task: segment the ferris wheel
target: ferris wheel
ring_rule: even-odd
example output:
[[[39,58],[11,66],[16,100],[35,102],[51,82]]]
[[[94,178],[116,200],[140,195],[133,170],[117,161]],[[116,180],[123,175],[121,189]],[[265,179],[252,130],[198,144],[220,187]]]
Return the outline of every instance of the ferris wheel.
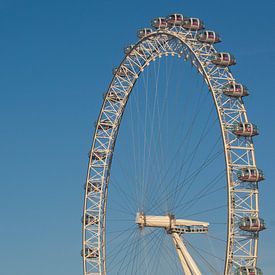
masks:
[[[235,79],[229,68],[237,62],[231,53],[217,51],[213,45],[221,41],[220,35],[211,30],[206,30],[203,21],[197,18],[191,18],[178,14],[172,14],[166,18],[162,17],[154,19],[151,27],[138,30],[138,42],[125,48],[125,56],[119,66],[113,72],[113,77],[105,96],[96,125],[90,152],[84,199],[83,226],[83,242],[82,251],[84,275],[141,274],[162,275],[173,274],[222,274],[249,275],[264,274],[257,266],[259,232],[265,229],[265,222],[259,215],[259,194],[258,183],[264,179],[264,174],[256,165],[253,137],[259,134],[257,126],[248,120],[243,98],[249,95],[247,88]],[[160,57],[178,60],[177,71],[183,66],[183,60],[189,62],[205,83],[210,104],[204,109],[209,110],[209,116],[205,121],[197,122],[199,111],[203,120],[207,116],[202,106],[207,100],[192,92],[185,105],[179,108],[180,112],[188,108],[194,113],[194,118],[189,117],[187,113],[176,114],[172,121],[165,117],[165,108],[176,89],[166,87],[163,95],[159,95],[159,86],[166,86],[165,79],[168,73],[168,65],[161,65]],[[117,172],[116,179],[112,177],[122,161],[115,158],[119,151],[125,151],[123,156],[126,175]],[[203,129],[196,142],[190,136],[196,132],[193,127]],[[170,107],[171,116],[178,111],[173,109],[179,101],[178,97]],[[217,249],[213,249],[209,239],[222,243]],[[222,168],[216,176],[210,171],[204,173],[212,164],[212,171]],[[132,132],[123,125],[122,117],[129,122]],[[217,127],[213,127],[213,135],[208,133],[212,122],[217,122]],[[169,67],[172,85],[176,83],[173,79],[173,65]],[[141,198],[133,207],[134,194],[138,194]],[[111,224],[112,215],[119,217],[117,224]],[[188,210],[194,207],[200,211],[189,215]],[[131,168],[135,169],[133,179],[128,178]],[[131,98],[140,96],[139,103],[131,102]],[[192,98],[198,98],[201,103],[192,105]],[[176,138],[171,132],[174,127],[180,138]],[[220,140],[221,150],[216,153],[215,149]],[[162,233],[167,240],[156,241]],[[124,208],[118,213],[120,205],[125,206],[128,202],[129,206]],[[215,207],[216,201],[223,203],[222,207]],[[161,131],[165,131],[167,138],[160,135]],[[160,72],[161,66],[165,68],[162,76]],[[139,84],[144,86],[139,90],[135,90]],[[153,66],[153,73],[147,72]],[[180,98],[184,91],[178,91]],[[200,161],[203,155],[207,155],[204,160]],[[160,253],[165,254],[160,261]],[[168,263],[173,267],[166,269]],[[207,238],[206,242],[198,238]],[[149,94],[154,89],[155,95]],[[177,206],[171,207],[173,201]],[[209,258],[202,253],[210,254]],[[132,143],[128,141],[132,135]],[[154,84],[149,83],[154,78]],[[191,169],[196,162],[196,168]],[[132,218],[126,218],[129,213]],[[220,261],[216,266],[214,261]],[[200,148],[201,152],[195,156]],[[184,176],[183,169],[187,171]]]

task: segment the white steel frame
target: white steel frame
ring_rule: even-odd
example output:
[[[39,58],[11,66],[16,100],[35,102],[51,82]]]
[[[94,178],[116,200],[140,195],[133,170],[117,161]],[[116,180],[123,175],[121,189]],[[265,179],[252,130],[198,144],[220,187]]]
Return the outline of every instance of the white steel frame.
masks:
[[[138,41],[122,61],[112,80],[105,97],[97,122],[90,153],[85,192],[83,223],[83,265],[84,275],[106,275],[106,240],[105,236],[106,224],[106,206],[111,163],[117,135],[125,107],[134,85],[140,74],[150,62],[163,55],[177,56],[189,61],[203,77],[211,93],[218,115],[223,141],[227,177],[228,209],[227,236],[227,246],[225,260],[224,274],[233,274],[235,269],[240,266],[256,266],[258,250],[258,234],[254,233],[244,232],[239,229],[238,223],[242,217],[249,215],[259,218],[258,183],[249,183],[241,182],[237,177],[237,171],[244,167],[256,167],[253,142],[251,137],[238,137],[232,132],[234,123],[248,122],[246,111],[242,98],[229,97],[222,93],[222,87],[236,81],[228,67],[217,66],[211,62],[212,57],[217,52],[213,45],[198,41],[196,31],[189,31],[181,27],[173,27],[169,29],[155,31]],[[85,252],[86,248],[97,251],[97,257],[88,256]],[[87,214],[97,218],[97,222],[88,223]],[[107,120],[110,126],[102,129],[101,123]],[[124,76],[119,73],[124,71]]]

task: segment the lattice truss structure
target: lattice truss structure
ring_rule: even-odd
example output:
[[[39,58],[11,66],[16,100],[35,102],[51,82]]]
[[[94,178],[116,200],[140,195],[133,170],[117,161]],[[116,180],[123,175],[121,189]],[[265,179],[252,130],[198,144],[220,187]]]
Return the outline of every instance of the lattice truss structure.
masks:
[[[197,39],[199,33],[175,26],[171,28],[155,30],[138,41],[125,56],[115,73],[105,97],[97,122],[90,154],[85,193],[85,197],[83,221],[83,248],[82,252],[85,275],[106,275],[106,239],[105,235],[106,217],[106,206],[111,163],[117,135],[126,104],[135,83],[139,76],[152,61],[164,55],[169,55],[189,61],[203,78],[207,85],[212,96],[217,112],[223,139],[228,189],[228,232],[224,274],[233,274],[238,267],[251,266],[256,267],[258,244],[258,232],[242,231],[239,226],[240,221],[247,216],[259,218],[258,191],[258,182],[244,181],[240,180],[237,173],[243,169],[257,169],[256,166],[252,136],[235,135],[234,125],[242,123],[249,123],[242,97],[227,96],[223,91],[224,86],[237,82],[227,66],[221,66],[213,64],[213,57],[217,52],[213,44],[202,42]]]

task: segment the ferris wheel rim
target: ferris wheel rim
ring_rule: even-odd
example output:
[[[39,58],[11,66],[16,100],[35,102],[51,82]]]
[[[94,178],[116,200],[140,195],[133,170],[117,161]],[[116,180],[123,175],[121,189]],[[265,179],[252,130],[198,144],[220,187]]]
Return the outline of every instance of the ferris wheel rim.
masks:
[[[231,212],[232,215],[231,202],[232,198],[230,190],[230,183],[231,185],[230,174],[231,164],[228,158],[228,148],[226,148],[226,143],[225,128],[223,128],[222,114],[221,113],[216,99],[214,95],[214,89],[203,64],[189,44],[187,43],[188,37],[184,39],[181,33],[169,30],[163,30],[159,31],[155,31],[142,39],[135,44],[132,50],[133,51],[140,45],[145,42],[156,39],[164,34],[177,39],[192,52],[193,56],[197,61],[201,69],[200,74],[202,74],[203,78],[208,85],[215,104],[216,111],[219,118],[220,128],[223,138],[225,162],[227,173],[228,210],[228,220],[227,229],[229,233],[229,225],[232,220]],[[142,71],[141,69],[135,78],[125,99],[124,105],[122,108],[122,113],[117,125],[117,130],[112,134],[115,140],[112,148],[108,148],[110,155],[109,161],[104,169],[104,173],[107,173],[104,178],[109,178],[113,150],[115,146],[116,136],[119,130],[120,120],[122,117],[128,98],[132,91],[136,81]],[[106,182],[106,187],[105,192],[101,201],[104,205],[101,205],[103,212],[98,214],[105,213],[103,217],[98,216],[99,220],[102,218],[104,222],[101,223],[98,231],[104,244],[102,249],[105,250],[105,239],[106,213],[107,194],[108,188],[108,182]],[[118,74],[115,74],[109,86],[108,91],[105,95],[104,101],[98,118],[96,129],[93,140],[89,163],[91,163],[92,154],[94,153],[95,145],[95,137],[99,129],[100,119],[104,111],[104,107],[113,82],[114,82]],[[89,169],[88,168],[85,193],[84,208],[84,220],[87,207],[87,193],[89,173]],[[225,264],[225,275],[228,268],[227,266],[229,261],[228,257],[232,248],[229,248],[229,240],[227,240],[227,250]],[[118,70],[122,68],[127,60],[130,56],[131,52],[125,55],[125,57],[119,65]],[[83,250],[86,246],[85,239],[86,229],[84,223],[83,224]],[[152,54],[149,59],[147,59],[145,63],[150,64],[151,61],[159,56]],[[258,243],[257,239],[255,241],[254,254],[257,258]],[[106,270],[106,264],[105,259],[101,259],[99,254],[99,261],[104,265],[103,269]],[[228,75],[230,76],[232,81],[236,81],[228,68],[227,69]],[[213,46],[208,44],[209,49],[214,53],[217,52]],[[85,267],[86,261],[84,255],[84,274],[88,274]],[[246,111],[244,108],[243,113],[246,123],[247,119]],[[253,156],[254,159],[254,148],[252,142]],[[188,32],[192,37],[194,32]],[[103,270],[98,274],[105,274]],[[256,197],[257,205],[258,203],[258,197]],[[230,234],[228,233],[228,239]]]

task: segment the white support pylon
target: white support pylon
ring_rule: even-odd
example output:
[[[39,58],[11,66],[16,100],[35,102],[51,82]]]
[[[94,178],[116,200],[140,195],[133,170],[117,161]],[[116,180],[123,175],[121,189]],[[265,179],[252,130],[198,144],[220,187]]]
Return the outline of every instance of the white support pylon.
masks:
[[[176,250],[178,254],[182,267],[185,275],[201,275],[201,273],[198,267],[193,259],[189,253],[180,236],[178,233],[172,233],[172,238],[175,245]]]

